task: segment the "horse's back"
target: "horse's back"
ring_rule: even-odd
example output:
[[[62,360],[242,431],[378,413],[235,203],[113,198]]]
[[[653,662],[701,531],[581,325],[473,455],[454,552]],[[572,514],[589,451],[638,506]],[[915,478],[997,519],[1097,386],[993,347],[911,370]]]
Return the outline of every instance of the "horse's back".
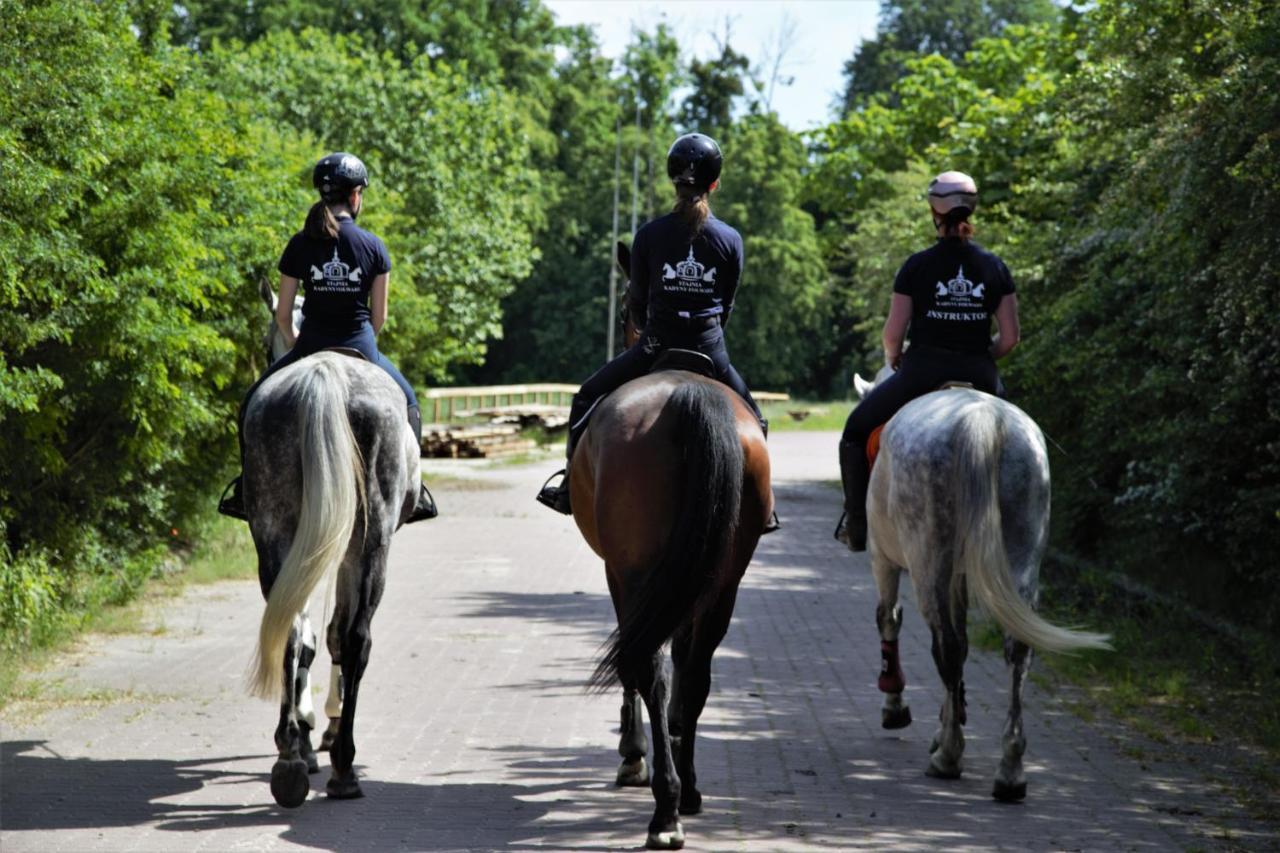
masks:
[[[954,389],[929,393],[907,404],[888,422],[882,435],[880,456],[872,472],[870,510],[880,518],[881,544],[893,549],[895,562],[910,561],[905,552],[912,531],[930,530],[930,539],[953,537],[953,527],[965,517],[965,502],[984,485],[977,478],[994,476],[1003,533],[1014,565],[1042,549],[1047,533],[1049,498],[1049,469],[1042,433],[1031,418],[1015,406],[995,396],[974,390]],[[887,527],[899,531],[897,547],[884,541]]]
[[[639,563],[661,550],[672,524],[671,514],[661,510],[680,505],[684,461],[677,451],[684,439],[668,405],[679,386],[696,383],[723,399],[732,414],[743,456],[743,501],[767,506],[770,496],[770,472],[767,448],[753,413],[733,390],[712,379],[683,371],[662,371],[629,381],[599,403],[576,451],[571,472],[575,520],[591,548],[604,558]]]
[[[344,405],[343,419],[347,422],[362,464],[370,530],[355,532],[360,537],[383,530],[394,531],[395,524],[377,523],[389,516],[397,521],[418,452],[406,423],[406,396],[386,372],[372,363],[331,352],[319,352],[273,373],[259,386],[245,408],[244,428],[246,496],[254,539],[283,540],[285,549],[297,522],[304,485],[304,454],[316,455],[318,449],[303,446],[306,420],[317,416],[316,384],[334,383]]]

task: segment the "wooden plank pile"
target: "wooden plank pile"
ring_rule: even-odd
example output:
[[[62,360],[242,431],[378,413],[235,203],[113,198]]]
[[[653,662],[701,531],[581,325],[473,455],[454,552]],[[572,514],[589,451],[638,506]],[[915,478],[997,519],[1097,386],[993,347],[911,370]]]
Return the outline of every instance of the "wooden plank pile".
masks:
[[[438,424],[424,425],[421,445],[423,457],[442,458],[502,458],[529,452],[536,448],[536,443],[533,439],[521,437],[519,424],[501,424],[466,426]]]
[[[492,424],[517,424],[522,429],[536,426],[548,431],[556,431],[564,428],[568,425],[569,407],[546,404],[519,404],[513,405],[494,406],[457,412],[458,417],[489,417]]]

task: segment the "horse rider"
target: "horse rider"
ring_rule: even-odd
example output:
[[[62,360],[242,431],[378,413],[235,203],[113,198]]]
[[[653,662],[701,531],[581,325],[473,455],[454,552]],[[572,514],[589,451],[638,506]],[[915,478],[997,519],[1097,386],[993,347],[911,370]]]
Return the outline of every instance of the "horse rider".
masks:
[[[724,338],[743,270],[743,241],[737,231],[711,214],[708,197],[719,185],[723,157],[717,142],[702,133],[690,133],[677,138],[667,154],[667,171],[676,191],[674,210],[641,226],[632,242],[628,311],[636,324],[644,327],[636,343],[596,371],[580,388],[571,401],[567,455],[569,461],[593,407],[600,399],[625,383],[646,374],[666,348],[697,350],[711,358],[717,379],[731,387],[747,402],[766,434],[768,426],[743,379],[730,362]],[[571,514],[567,468],[552,476],[562,477],[558,485],[545,484],[537,500],[564,514]]]
[[[310,209],[303,228],[290,239],[278,263],[280,278],[276,323],[291,349],[267,368],[246,394],[238,415],[242,425],[246,401],[270,374],[309,355],[333,347],[353,349],[384,370],[406,394],[408,423],[415,436],[421,437],[421,413],[414,389],[390,361],[377,349],[376,336],[387,318],[390,257],[382,239],[354,224],[362,209],[363,190],[369,185],[368,172],[360,158],[338,151],[321,159],[313,169],[313,183],[321,197]],[[237,476],[220,502],[219,513],[247,520],[241,489],[241,477]],[[417,503],[406,523],[436,517],[435,504],[421,483]],[[293,306],[300,282],[305,292],[302,327],[295,340],[292,325]]]
[[[936,244],[909,257],[896,275],[890,309],[882,334],[886,362],[895,372],[877,385],[850,413],[838,448],[844,495],[844,515],[834,536],[854,551],[865,551],[867,534],[866,501],[870,469],[866,453],[867,441],[875,428],[887,422],[902,406],[950,381],[964,381],[985,392],[1004,396],[995,361],[1007,355],[1019,342],[1020,331],[1014,282],[1004,261],[972,240],[974,229],[969,220],[978,202],[977,186],[970,176],[949,170],[935,177],[928,186],[928,199],[937,235]],[[990,337],[990,318],[997,320],[997,335]],[[911,343],[904,353],[904,337]]]

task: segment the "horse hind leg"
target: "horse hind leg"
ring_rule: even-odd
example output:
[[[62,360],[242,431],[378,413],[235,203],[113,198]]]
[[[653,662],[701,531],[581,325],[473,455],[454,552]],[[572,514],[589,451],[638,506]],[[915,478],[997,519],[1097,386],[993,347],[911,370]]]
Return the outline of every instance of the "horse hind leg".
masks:
[[[899,729],[908,726],[912,721],[910,709],[904,700],[905,678],[901,668],[898,645],[903,616],[902,608],[898,601],[901,570],[891,565],[881,556],[873,551],[872,557],[873,571],[879,594],[876,612],[876,622],[881,640],[881,666],[877,687],[885,695],[882,707],[882,727],[886,729]]]
[[[646,846],[650,849],[680,849],[684,843],[684,831],[677,812],[681,783],[675,768],[668,723],[669,711],[670,676],[663,665],[663,653],[659,651],[634,666],[634,680],[640,687],[650,717],[654,752],[654,775],[652,781],[652,790],[655,801],[655,811],[649,825]]]
[[[286,808],[296,808],[304,802],[309,791],[308,765],[302,754],[301,732],[297,716],[297,675],[303,623],[301,613],[294,620],[284,651],[283,664],[282,698],[279,723],[274,737],[279,753],[271,772],[270,789],[276,802]]]
[[[963,605],[951,608],[948,595],[944,589],[936,598],[927,617],[933,634],[932,653],[946,692],[940,715],[940,726],[930,750],[930,762],[926,770],[927,775],[937,778],[955,779],[960,777],[962,770],[961,760],[964,749],[963,725],[966,721],[963,669],[968,649]]]
[[[620,740],[618,750],[622,760],[616,775],[616,785],[620,787],[642,787],[650,785],[650,774],[646,759],[648,740],[644,730],[643,701],[638,690],[634,684],[624,685],[624,695],[621,713]]]
[[[1026,798],[1026,783],[1022,760],[1026,747],[1026,741],[1022,719],[1022,689],[1032,656],[1031,649],[1025,644],[1011,638],[1005,637],[1005,657],[1011,668],[1012,676],[1010,695],[1010,705],[1002,737],[1002,757],[993,787],[993,798],[1003,802],[1017,802]]]
[[[294,681],[294,693],[296,704],[296,716],[299,727],[299,742],[301,757],[306,761],[309,773],[314,774],[320,771],[319,762],[311,742],[311,734],[315,727],[316,720],[311,692],[310,670],[316,657],[316,636],[309,618],[308,610],[304,609],[301,615],[300,645],[298,651],[296,675]]]
[[[354,741],[354,723],[359,687],[369,659],[372,645],[370,626],[380,595],[388,549],[384,547],[373,553],[367,554],[359,582],[358,601],[346,630],[341,633],[340,648],[343,694],[339,730],[330,748],[332,774],[326,786],[326,794],[333,799],[352,799],[364,797],[353,765],[356,752]],[[339,606],[338,610],[346,612],[346,608]]]

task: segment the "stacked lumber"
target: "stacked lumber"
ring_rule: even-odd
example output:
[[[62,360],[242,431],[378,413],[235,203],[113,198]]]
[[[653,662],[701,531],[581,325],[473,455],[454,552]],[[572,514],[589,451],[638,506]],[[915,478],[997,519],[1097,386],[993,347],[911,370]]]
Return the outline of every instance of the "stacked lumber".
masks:
[[[494,406],[456,412],[458,417],[489,417],[492,424],[517,424],[521,429],[536,426],[552,432],[567,427],[569,415],[569,407],[549,404],[517,404],[515,405]]]
[[[463,426],[433,424],[424,426],[421,446],[423,456],[435,458],[503,458],[531,451],[536,448],[536,442],[532,439],[521,437],[519,425],[510,424],[473,426]]]

